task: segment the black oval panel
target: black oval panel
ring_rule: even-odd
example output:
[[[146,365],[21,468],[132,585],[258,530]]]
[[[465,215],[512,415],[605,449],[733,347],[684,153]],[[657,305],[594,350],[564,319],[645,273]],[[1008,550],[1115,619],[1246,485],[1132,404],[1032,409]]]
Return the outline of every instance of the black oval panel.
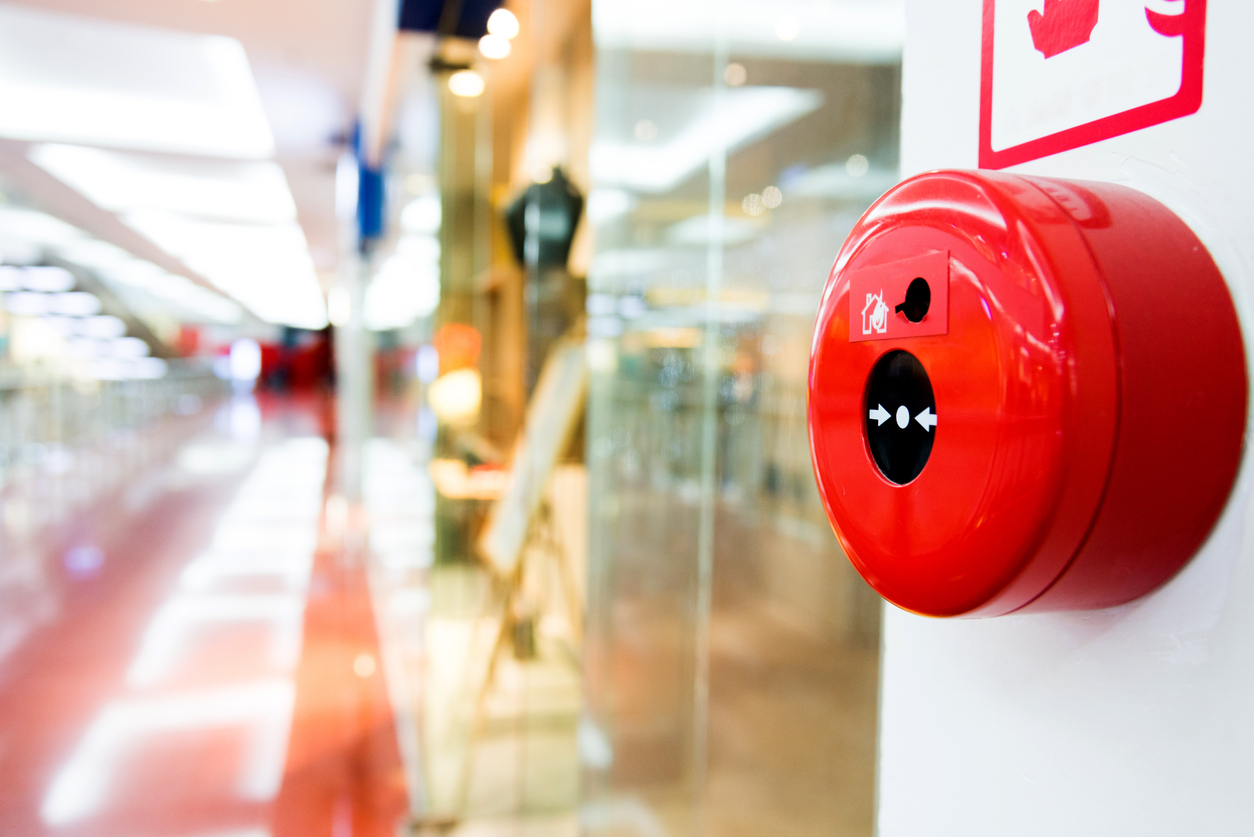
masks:
[[[904,485],[919,476],[929,459],[936,432],[936,405],[929,377],[917,358],[905,350],[895,350],[886,354],[877,361],[869,377],[864,408],[866,436],[874,461],[882,474],[893,483]]]

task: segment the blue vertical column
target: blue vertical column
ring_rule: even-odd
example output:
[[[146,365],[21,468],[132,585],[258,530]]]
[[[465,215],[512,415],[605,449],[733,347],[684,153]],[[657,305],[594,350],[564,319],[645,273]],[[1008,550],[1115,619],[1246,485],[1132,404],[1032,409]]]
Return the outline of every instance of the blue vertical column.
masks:
[[[358,131],[354,138],[353,153],[356,161],[355,212],[344,221],[351,221],[351,228],[347,229],[339,292],[346,302],[346,315],[337,325],[337,398],[340,491],[349,503],[358,503],[361,499],[363,448],[370,435],[373,392],[372,337],[366,327],[364,312],[368,286],[374,274],[377,245],[385,233],[385,174],[382,167],[374,168],[364,161]]]

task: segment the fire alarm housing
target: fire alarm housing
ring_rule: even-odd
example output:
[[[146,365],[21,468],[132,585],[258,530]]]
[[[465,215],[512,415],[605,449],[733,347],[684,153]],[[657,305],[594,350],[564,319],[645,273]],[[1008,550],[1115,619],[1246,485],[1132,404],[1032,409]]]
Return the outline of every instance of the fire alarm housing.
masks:
[[[984,172],[943,171],[917,176],[893,188],[862,217],[844,243],[828,280],[816,325],[809,374],[809,423],[813,461],[826,510],[852,563],[883,596],[905,609],[934,616],[993,616],[1011,612],[1099,608],[1129,601],[1164,583],[1196,552],[1221,512],[1237,472],[1245,423],[1248,382],[1240,329],[1223,277],[1194,233],[1162,204],[1128,187]]]

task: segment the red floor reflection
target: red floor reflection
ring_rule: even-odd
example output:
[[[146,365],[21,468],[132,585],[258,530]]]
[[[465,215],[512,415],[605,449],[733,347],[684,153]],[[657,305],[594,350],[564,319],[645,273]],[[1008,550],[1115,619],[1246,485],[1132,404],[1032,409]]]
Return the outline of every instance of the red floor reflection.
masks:
[[[328,532],[324,513],[328,450],[314,406],[276,402],[263,411],[244,401],[207,420],[167,457],[119,491],[43,532],[0,532],[0,604],[20,602],[0,615],[0,833],[148,837],[286,837],[290,835],[393,835],[407,805],[403,774],[383,680],[364,568],[340,532]]]

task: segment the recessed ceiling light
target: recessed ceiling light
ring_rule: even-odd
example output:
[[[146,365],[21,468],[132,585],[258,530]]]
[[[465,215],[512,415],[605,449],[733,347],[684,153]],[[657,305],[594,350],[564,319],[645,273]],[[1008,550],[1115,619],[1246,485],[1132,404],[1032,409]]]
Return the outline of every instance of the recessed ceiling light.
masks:
[[[128,214],[122,218],[127,224],[241,303],[265,321],[319,330],[327,324],[326,306],[302,229],[295,223],[266,225],[207,222],[167,213],[144,212]]]
[[[6,5],[0,7],[0,136],[23,140],[72,142],[211,156],[260,159],[273,155],[274,142],[243,47],[235,39],[155,29]]]
[[[252,162],[177,160],[70,145],[49,144],[34,146],[28,154],[31,160],[103,208],[112,211],[156,209],[234,220],[261,222],[278,222],[296,220],[296,208],[281,167],[274,162]]]
[[[517,36],[520,30],[519,22],[512,12],[504,8],[497,8],[489,17],[487,24],[488,33],[508,40]]]
[[[490,59],[502,59],[509,56],[511,50],[511,46],[509,40],[500,36],[489,34],[482,37],[479,41],[479,50],[481,54]]]
[[[472,70],[462,70],[452,74],[448,80],[448,87],[454,95],[471,98],[481,95],[485,88],[484,80],[478,73]]]

